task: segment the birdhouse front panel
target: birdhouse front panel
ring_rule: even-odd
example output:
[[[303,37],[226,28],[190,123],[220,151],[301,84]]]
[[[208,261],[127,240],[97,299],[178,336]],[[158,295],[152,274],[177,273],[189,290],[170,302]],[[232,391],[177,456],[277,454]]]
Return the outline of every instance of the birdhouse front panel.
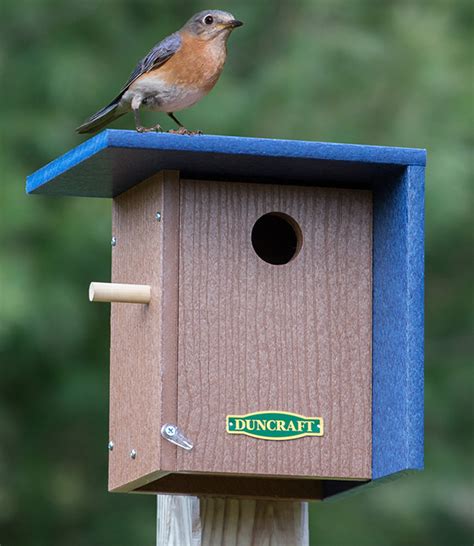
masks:
[[[182,180],[180,186],[179,290],[177,423],[195,445],[192,451],[178,450],[177,471],[288,476],[314,476],[340,478],[370,479],[371,473],[372,193],[368,191],[282,185]],[[290,434],[309,432],[303,424],[295,423],[286,441],[277,441],[283,436],[272,436],[266,428],[287,427],[277,416],[285,413],[321,418],[320,435]],[[238,417],[273,412],[273,419],[248,419]],[[226,416],[237,416],[226,423]]]

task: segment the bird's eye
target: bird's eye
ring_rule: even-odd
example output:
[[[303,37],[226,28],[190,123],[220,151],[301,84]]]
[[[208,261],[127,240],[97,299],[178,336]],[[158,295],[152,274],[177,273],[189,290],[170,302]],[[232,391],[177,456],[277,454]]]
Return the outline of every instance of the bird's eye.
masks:
[[[204,21],[206,25],[210,25],[214,22],[214,18],[210,15],[207,15],[204,19]]]

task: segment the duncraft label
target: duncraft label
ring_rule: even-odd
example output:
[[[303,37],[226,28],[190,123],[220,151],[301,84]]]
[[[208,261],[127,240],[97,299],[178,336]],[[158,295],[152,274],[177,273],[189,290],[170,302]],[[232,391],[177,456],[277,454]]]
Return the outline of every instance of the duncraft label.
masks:
[[[293,413],[278,411],[262,411],[243,415],[228,415],[226,418],[226,431],[230,434],[240,434],[267,440],[290,440],[300,438],[307,436],[323,436],[323,419],[320,417],[308,417]]]

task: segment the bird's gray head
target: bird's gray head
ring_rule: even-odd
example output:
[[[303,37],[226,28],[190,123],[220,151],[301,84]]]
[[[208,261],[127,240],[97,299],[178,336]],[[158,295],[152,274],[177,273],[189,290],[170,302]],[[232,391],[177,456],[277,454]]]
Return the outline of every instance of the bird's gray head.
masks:
[[[232,14],[224,11],[216,10],[208,10],[206,11],[202,11],[196,14],[184,25],[183,30],[184,30],[204,40],[211,40],[217,37],[227,38],[234,29],[244,24],[240,21],[236,20]]]

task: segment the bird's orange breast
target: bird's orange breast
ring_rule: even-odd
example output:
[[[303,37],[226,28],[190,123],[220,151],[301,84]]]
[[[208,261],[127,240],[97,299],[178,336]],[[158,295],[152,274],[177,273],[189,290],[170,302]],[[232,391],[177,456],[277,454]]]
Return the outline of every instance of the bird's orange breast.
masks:
[[[192,87],[200,88],[208,91],[215,85],[224,65],[227,51],[225,41],[215,41],[217,40],[205,41],[191,36],[187,33],[181,32],[182,44],[179,50],[163,65],[152,72],[158,74],[165,83],[178,86],[188,85]]]

